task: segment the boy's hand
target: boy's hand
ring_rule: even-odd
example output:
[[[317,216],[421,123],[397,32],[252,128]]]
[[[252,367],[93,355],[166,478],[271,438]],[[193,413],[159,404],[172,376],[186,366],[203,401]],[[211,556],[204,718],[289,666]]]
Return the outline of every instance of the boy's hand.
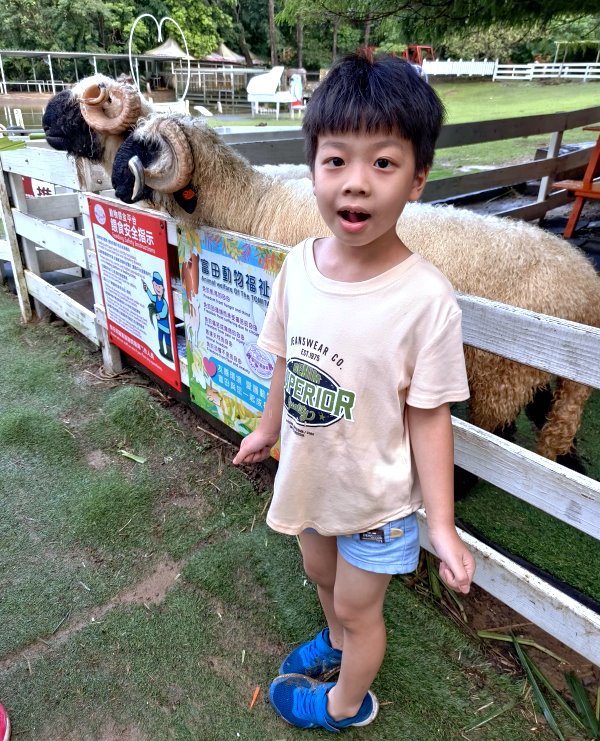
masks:
[[[440,576],[446,584],[456,591],[466,594],[470,591],[470,587],[475,571],[475,560],[471,553],[459,537],[454,528],[440,532],[429,532],[430,541],[440,559],[440,565],[439,572]]]
[[[251,464],[265,460],[269,457],[271,448],[277,443],[277,438],[273,439],[272,435],[265,434],[259,429],[257,429],[242,440],[239,451],[231,462],[235,465]]]

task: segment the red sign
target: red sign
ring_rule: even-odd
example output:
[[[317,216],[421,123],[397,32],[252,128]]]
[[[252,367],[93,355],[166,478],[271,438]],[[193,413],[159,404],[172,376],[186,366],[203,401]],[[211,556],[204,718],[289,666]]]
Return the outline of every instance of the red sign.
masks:
[[[156,217],[88,197],[89,211],[93,231],[110,341],[176,389],[181,390],[181,384],[167,248],[166,222]]]

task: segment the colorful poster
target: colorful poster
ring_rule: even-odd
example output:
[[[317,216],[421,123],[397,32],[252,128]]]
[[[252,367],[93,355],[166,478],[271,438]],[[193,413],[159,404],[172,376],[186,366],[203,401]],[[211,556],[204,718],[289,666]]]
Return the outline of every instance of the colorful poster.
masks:
[[[181,382],[167,249],[166,222],[154,216],[88,197],[89,208],[107,319],[110,341],[176,389],[181,390]]]
[[[284,248],[272,246],[253,239],[207,229],[195,231],[178,226],[179,254],[183,287],[183,305],[186,334],[186,351],[192,400],[202,408],[244,436],[253,430],[264,407],[275,362],[274,356],[258,347],[257,340],[263,324],[273,285],[287,252]]]

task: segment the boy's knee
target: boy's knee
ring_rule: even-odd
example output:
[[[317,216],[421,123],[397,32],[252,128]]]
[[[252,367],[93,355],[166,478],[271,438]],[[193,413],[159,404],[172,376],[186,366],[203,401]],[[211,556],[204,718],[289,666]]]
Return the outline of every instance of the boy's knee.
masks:
[[[370,629],[375,625],[383,622],[383,612],[381,606],[370,604],[355,600],[352,596],[334,591],[334,608],[336,616],[345,629],[352,630]]]
[[[331,571],[325,568],[323,564],[305,557],[303,563],[305,572],[310,581],[317,585],[317,586],[332,590],[335,583],[335,571]]]

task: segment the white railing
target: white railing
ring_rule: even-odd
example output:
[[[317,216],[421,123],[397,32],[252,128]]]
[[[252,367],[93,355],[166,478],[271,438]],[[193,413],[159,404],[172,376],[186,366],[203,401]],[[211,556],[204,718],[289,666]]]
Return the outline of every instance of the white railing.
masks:
[[[600,80],[600,63],[534,63],[523,65],[496,64],[492,80],[524,80],[547,79],[570,79],[584,81]]]
[[[425,60],[423,64],[423,71],[429,76],[443,75],[452,76],[493,76],[498,61],[489,60],[485,59],[481,61],[473,59],[469,61],[461,59],[457,60]]]
[[[449,60],[424,60],[423,69],[428,76],[471,76],[492,77],[492,81],[501,80],[522,80],[529,81],[539,79],[568,79],[584,81],[600,80],[600,63],[540,63],[518,64],[502,64],[497,60]]]

